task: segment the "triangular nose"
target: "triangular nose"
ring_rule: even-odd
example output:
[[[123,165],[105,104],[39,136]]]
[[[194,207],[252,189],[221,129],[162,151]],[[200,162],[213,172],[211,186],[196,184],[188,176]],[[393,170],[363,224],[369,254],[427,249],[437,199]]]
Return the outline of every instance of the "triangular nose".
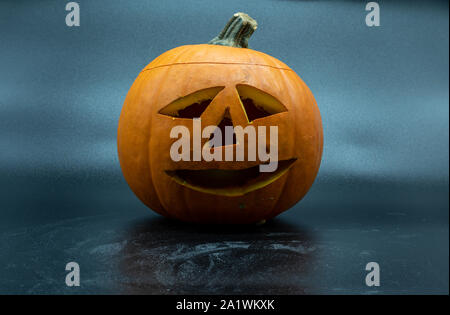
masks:
[[[212,135],[211,136],[209,140],[213,138],[217,131],[217,129],[219,129],[221,134],[222,140],[221,142],[222,146],[231,145],[236,144],[236,136],[233,130],[232,137],[228,136],[227,138],[226,134],[227,126],[232,128],[234,127],[232,119],[228,108],[227,108],[222,119],[218,125],[216,130],[214,134]],[[212,147],[216,146],[213,143]]]

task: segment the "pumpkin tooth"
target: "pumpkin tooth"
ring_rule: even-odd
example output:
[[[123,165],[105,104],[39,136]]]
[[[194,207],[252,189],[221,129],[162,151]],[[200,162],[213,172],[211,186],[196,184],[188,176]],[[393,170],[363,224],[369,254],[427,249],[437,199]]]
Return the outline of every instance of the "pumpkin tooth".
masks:
[[[206,109],[211,102],[220,91],[225,88],[222,86],[218,86],[197,91],[185,96],[178,98],[159,110],[159,114],[170,116],[174,119],[174,117],[181,118],[199,118]]]

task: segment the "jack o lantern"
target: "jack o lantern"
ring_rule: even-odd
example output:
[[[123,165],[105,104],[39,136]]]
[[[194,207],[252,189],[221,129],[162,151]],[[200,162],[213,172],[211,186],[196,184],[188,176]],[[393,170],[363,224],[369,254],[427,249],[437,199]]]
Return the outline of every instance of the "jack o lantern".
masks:
[[[143,203],[161,215],[185,221],[203,223],[255,223],[272,218],[296,204],[307,192],[315,179],[321,160],[323,141],[321,118],[314,97],[304,82],[285,64],[271,56],[247,48],[249,38],[257,27],[256,21],[244,13],[236,13],[218,36],[206,44],[181,46],[166,52],[155,59],[142,70],[128,92],[120,117],[118,129],[118,153],[122,172],[130,187]],[[252,126],[256,128],[276,126],[278,131],[277,146],[278,153],[277,168],[272,172],[261,172],[260,166],[268,162],[262,158],[250,159],[247,152],[243,160],[223,161],[199,159],[174,161],[170,153],[172,145],[178,140],[170,135],[174,127],[181,126],[193,136],[193,123],[200,118],[202,126],[215,126],[219,129],[236,126]],[[234,136],[221,145],[210,147],[211,152],[225,154],[226,147],[235,153],[239,147],[250,145],[248,137],[238,140]],[[192,145],[187,155],[196,154]],[[201,138],[202,145],[211,139]]]

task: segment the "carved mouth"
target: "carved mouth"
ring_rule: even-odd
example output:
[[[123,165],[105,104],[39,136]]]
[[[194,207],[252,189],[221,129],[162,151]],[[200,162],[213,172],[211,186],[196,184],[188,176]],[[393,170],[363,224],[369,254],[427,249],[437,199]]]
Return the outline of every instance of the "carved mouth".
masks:
[[[213,169],[196,170],[182,169],[165,171],[173,180],[179,184],[190,188],[197,191],[218,195],[231,196],[240,196],[250,192],[264,187],[272,183],[286,173],[296,160],[296,158],[293,159],[278,161],[278,167],[276,171],[272,172],[260,172],[259,165],[243,169],[235,170]]]

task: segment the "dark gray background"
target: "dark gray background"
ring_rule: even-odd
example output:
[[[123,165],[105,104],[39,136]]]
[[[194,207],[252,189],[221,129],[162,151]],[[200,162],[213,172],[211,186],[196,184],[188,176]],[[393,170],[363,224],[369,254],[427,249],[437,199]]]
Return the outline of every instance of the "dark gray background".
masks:
[[[78,1],[81,8],[81,27],[65,26],[65,1],[0,1],[0,293],[374,293],[448,293],[449,58],[448,1],[380,1],[382,26],[369,28],[365,24],[365,1],[164,1]],[[325,144],[322,165],[316,182],[305,199],[285,214],[263,227],[213,229],[176,223],[157,217],[136,199],[121,176],[116,151],[116,128],[124,98],[135,77],[148,62],[165,51],[180,45],[206,43],[218,33],[233,13],[238,11],[246,12],[258,21],[259,26],[249,43],[251,48],[267,53],[283,61],[298,73],[314,93],[322,114]],[[375,289],[364,286],[364,265],[370,261],[378,261],[382,270],[382,286]],[[72,260],[79,262],[82,269],[82,287],[65,288],[65,264]]]

